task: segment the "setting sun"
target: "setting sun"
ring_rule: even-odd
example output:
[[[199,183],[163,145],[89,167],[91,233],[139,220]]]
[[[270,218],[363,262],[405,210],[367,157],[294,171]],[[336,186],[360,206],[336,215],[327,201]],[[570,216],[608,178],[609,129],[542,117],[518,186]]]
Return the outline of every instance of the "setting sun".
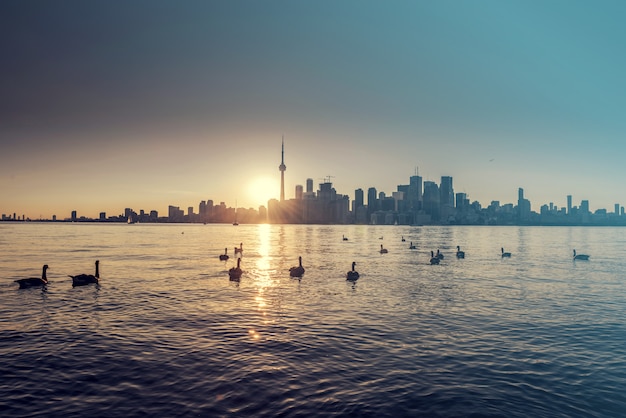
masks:
[[[269,200],[278,196],[280,192],[280,184],[278,180],[270,177],[257,177],[250,182],[248,186],[248,195],[251,201],[258,205],[262,205],[266,206],[268,201]]]

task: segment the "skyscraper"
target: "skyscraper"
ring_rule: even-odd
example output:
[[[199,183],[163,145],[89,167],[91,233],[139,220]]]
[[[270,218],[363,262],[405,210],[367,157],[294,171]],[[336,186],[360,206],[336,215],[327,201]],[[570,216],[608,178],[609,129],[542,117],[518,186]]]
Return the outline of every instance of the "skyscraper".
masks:
[[[451,176],[441,176],[440,195],[440,205],[445,206],[454,207],[454,197],[453,180]]]
[[[526,222],[530,219],[531,211],[531,205],[529,200],[524,197],[524,192],[523,188],[518,188],[518,222]]]
[[[421,209],[422,191],[422,177],[416,174],[416,175],[410,177],[409,191],[407,199],[409,202],[409,206],[411,210],[416,211]]]
[[[438,221],[440,218],[440,192],[439,188],[435,182],[431,181],[423,181],[423,208],[426,214],[430,215],[432,220]]]
[[[364,191],[360,188],[355,190],[355,196],[354,205],[355,209],[359,207],[364,206]]]
[[[284,135],[282,141],[281,159],[281,163],[279,167],[279,171],[281,172],[281,183],[280,200],[282,203],[285,199],[284,190],[284,173],[286,170],[286,166],[284,163]]]
[[[368,211],[370,214],[378,210],[377,197],[376,198],[377,192],[376,188],[372,187],[371,186],[368,190]]]
[[[572,197],[571,195],[567,195],[567,214],[570,215],[572,214]]]

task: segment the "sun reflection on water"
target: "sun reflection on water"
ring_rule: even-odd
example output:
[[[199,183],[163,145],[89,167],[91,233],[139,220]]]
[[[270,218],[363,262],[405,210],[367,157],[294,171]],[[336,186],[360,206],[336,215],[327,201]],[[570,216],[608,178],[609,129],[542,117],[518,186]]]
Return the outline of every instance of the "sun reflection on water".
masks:
[[[276,285],[276,281],[271,274],[271,260],[270,256],[271,250],[271,226],[267,224],[258,225],[258,250],[259,256],[256,262],[256,271],[254,284],[257,289],[257,294],[254,299],[257,305],[257,309],[263,319],[263,325],[268,325],[273,321],[268,318],[268,300],[266,295],[268,290]],[[258,330],[251,329],[249,332],[252,339],[257,340],[261,338]]]

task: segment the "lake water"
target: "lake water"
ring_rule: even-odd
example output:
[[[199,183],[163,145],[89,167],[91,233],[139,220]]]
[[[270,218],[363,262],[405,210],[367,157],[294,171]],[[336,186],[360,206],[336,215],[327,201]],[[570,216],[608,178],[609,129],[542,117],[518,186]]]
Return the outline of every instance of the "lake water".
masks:
[[[276,225],[160,225],[0,223],[0,416],[188,417],[252,416],[263,417],[357,416],[396,417],[402,416],[603,417],[626,416],[626,249],[626,229],[579,227],[447,227]],[[93,273],[95,259],[100,260],[100,284],[73,288],[69,274]],[[19,289],[15,279],[40,276],[42,264],[49,264],[47,288]],[[233,248],[243,242],[241,281],[229,281],[228,269],[237,264]],[[297,264],[301,255],[306,272],[301,280],[290,278],[288,269]],[[353,260],[362,277],[354,283],[344,280]],[[429,265],[430,251],[440,249],[445,256],[440,265]],[[592,255],[588,262],[572,260],[573,249]],[[217,258],[227,246],[231,259],[224,263]],[[466,252],[465,260],[454,257],[457,244]],[[512,253],[510,260],[501,258],[500,247]],[[381,243],[390,252],[379,254]]]

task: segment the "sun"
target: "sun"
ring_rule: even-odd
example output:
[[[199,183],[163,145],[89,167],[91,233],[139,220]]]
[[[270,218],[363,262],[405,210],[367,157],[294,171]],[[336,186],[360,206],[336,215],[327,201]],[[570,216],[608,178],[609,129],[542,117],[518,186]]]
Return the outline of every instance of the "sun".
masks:
[[[266,206],[268,201],[273,198],[277,198],[280,193],[280,185],[277,179],[269,177],[256,177],[248,183],[248,196],[251,202],[258,206],[262,205]]]

